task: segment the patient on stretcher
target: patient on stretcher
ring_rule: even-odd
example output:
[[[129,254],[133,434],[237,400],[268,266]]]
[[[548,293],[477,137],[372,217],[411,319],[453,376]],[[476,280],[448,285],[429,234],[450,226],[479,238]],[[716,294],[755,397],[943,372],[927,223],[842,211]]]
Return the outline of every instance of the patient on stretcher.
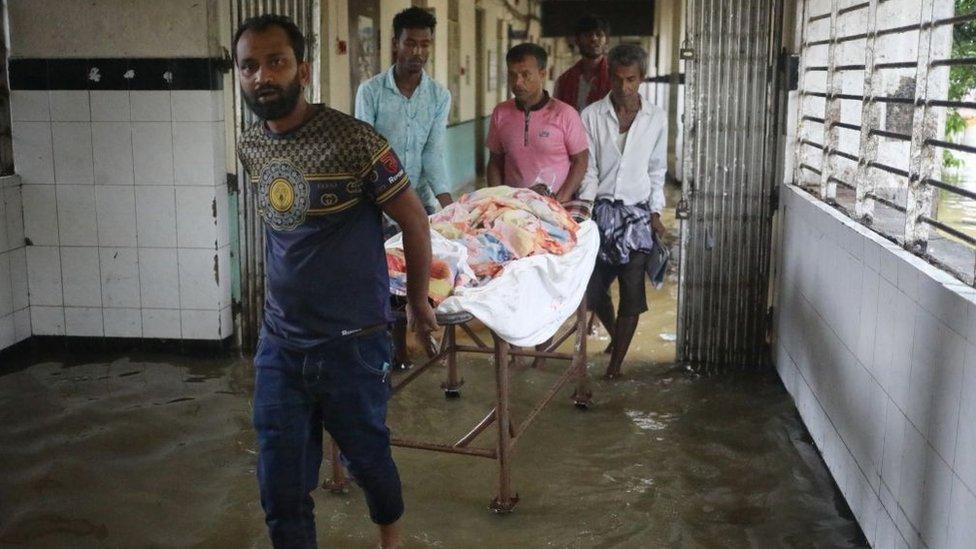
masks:
[[[502,273],[506,264],[514,260],[540,254],[562,255],[575,247],[579,225],[554,199],[540,195],[530,190],[501,186],[482,189],[463,196],[456,202],[431,217],[432,241],[434,256],[431,271],[430,298],[436,305],[451,295],[456,287],[481,285]],[[406,288],[406,274],[402,248],[395,245],[392,239],[387,245],[387,260],[392,293],[404,296]],[[447,244],[443,241],[450,241],[461,244],[466,253],[459,253],[458,247]]]

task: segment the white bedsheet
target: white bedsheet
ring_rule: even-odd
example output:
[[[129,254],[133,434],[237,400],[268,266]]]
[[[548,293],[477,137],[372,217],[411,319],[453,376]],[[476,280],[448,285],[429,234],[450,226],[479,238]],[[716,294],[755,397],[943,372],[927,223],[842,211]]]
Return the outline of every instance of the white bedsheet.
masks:
[[[594,221],[588,220],[580,224],[575,248],[562,255],[544,254],[527,257],[506,264],[501,274],[482,286],[456,288],[455,293],[439,305],[436,312],[451,313],[466,311],[473,315],[510,344],[518,346],[533,346],[547,341],[576,310],[584,295],[599,249],[599,233]],[[431,242],[436,255],[442,255],[445,246],[456,247],[453,253],[467,255],[463,245],[443,238],[434,232]],[[401,239],[398,235],[387,241],[386,248],[402,248]]]

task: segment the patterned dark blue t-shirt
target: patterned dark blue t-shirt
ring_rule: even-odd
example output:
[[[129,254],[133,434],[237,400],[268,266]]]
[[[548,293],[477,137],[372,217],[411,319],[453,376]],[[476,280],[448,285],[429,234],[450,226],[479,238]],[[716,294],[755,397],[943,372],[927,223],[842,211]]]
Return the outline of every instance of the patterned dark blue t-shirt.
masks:
[[[317,113],[302,126],[289,134],[273,134],[260,122],[246,131],[238,141],[238,153],[258,198],[258,211],[266,225],[266,293],[263,332],[291,349],[307,350],[341,336],[390,321],[388,273],[383,243],[380,205],[407,190],[411,184],[400,162],[384,138],[368,125],[342,113],[316,104]]]

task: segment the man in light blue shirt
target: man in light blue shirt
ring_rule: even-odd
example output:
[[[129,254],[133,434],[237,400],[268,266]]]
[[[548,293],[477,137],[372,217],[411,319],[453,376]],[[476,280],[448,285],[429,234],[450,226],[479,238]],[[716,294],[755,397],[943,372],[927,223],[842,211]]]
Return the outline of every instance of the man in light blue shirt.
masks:
[[[436,21],[432,13],[413,6],[397,14],[393,21],[393,47],[395,62],[392,67],[361,84],[356,94],[355,117],[372,125],[386,138],[404,165],[408,175],[429,214],[452,202],[447,174],[444,144],[447,118],[451,107],[451,97],[449,91],[426,74],[424,68],[431,52]]]

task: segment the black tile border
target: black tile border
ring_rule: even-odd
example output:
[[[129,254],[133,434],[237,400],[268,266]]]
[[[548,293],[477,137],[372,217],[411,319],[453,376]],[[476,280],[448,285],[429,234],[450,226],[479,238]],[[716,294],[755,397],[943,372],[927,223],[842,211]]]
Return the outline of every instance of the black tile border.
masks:
[[[220,90],[223,86],[223,70],[228,62],[218,58],[124,58],[64,59],[16,58],[9,61],[9,74],[10,88],[16,90]]]
[[[0,351],[0,376],[21,370],[32,365],[37,357],[64,355],[137,352],[144,353],[155,353],[192,358],[227,358],[241,355],[234,344],[233,335],[221,340],[198,340],[63,336],[38,336],[34,335]]]

